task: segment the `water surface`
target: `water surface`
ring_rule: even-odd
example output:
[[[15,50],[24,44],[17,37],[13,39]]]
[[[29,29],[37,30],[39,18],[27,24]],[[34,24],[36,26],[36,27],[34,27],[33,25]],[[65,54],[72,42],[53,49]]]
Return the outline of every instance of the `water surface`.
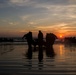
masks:
[[[44,49],[43,54],[43,61],[41,62],[38,61],[38,51],[34,51],[32,55],[32,59],[27,59],[26,55],[28,48],[28,46],[24,44],[18,44],[20,45],[15,44],[11,44],[5,45],[7,44],[3,45],[4,44],[0,45],[0,74],[16,75],[22,74],[25,75],[25,74],[28,75],[51,75],[49,74],[54,75],[76,75],[76,45],[72,44],[74,45],[56,44],[54,44],[53,47],[54,50],[56,55],[53,57],[49,57],[46,55],[46,51]]]

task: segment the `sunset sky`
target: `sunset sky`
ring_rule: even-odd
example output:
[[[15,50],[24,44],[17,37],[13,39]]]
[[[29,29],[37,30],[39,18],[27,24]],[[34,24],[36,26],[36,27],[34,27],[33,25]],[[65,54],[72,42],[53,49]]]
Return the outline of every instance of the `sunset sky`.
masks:
[[[34,36],[38,34],[38,30],[43,30],[41,31],[45,34],[44,35],[47,33],[51,33],[49,32],[55,33],[58,37],[59,35],[68,36],[76,36],[76,0],[0,0],[0,36],[21,36],[29,31],[32,31]]]

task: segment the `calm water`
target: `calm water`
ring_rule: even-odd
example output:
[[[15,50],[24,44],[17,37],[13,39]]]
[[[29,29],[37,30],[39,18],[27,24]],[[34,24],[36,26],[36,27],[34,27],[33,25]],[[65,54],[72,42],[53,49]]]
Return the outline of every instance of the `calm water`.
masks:
[[[55,57],[47,57],[46,54],[45,49],[43,52],[43,61],[41,62],[38,61],[38,51],[33,52],[33,56],[31,60],[27,59],[26,54],[26,53],[28,49],[27,45],[23,45],[25,44],[21,45],[12,44],[10,45],[0,45],[0,75],[2,74],[7,75],[5,74],[12,75],[22,75],[20,74],[27,75],[76,75],[76,45],[70,45],[58,44],[54,44],[53,48],[56,54]]]

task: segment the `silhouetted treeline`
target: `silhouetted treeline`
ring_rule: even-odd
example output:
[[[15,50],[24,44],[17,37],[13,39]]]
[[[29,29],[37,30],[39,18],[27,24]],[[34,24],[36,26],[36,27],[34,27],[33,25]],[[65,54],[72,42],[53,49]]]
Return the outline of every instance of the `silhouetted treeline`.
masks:
[[[76,43],[76,37],[65,37],[64,39],[65,43]]]
[[[21,38],[23,37],[0,37],[0,42],[24,42],[27,41]]]

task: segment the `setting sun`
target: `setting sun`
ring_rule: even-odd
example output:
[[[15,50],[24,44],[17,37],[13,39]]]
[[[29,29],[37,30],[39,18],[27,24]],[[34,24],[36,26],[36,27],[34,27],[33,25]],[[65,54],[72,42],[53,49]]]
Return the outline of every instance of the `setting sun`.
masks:
[[[62,38],[62,35],[60,35],[60,38]]]
[[[60,39],[64,38],[64,34],[63,33],[59,33],[58,35],[57,33],[58,38]]]
[[[59,38],[63,38],[63,35],[61,34],[60,33]]]

